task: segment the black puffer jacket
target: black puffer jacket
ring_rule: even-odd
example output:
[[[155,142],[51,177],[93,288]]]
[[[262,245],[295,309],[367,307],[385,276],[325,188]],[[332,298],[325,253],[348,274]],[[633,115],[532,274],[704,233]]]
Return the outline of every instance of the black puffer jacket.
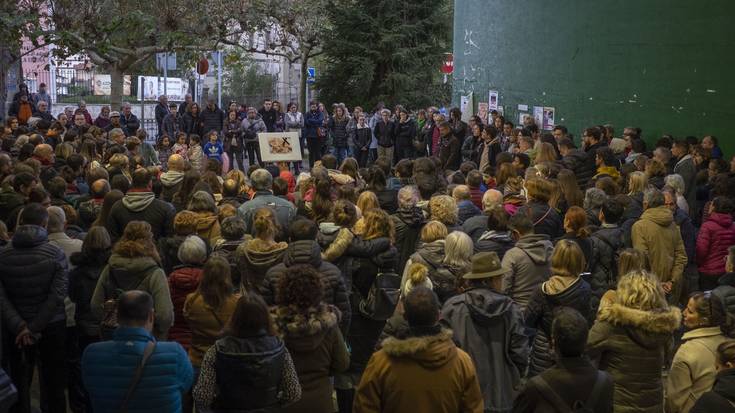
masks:
[[[593,295],[592,300],[592,307],[595,313],[599,305],[599,302],[605,292],[616,287],[618,275],[617,257],[619,252],[624,248],[622,228],[616,226],[614,227],[603,227],[591,235],[590,239],[592,239],[594,248],[596,250],[597,260],[595,265],[591,272],[589,280]]]
[[[710,413],[714,412],[723,413],[735,413],[735,368],[729,368],[720,371],[717,375],[711,391],[703,394],[690,410],[690,413]]]
[[[69,274],[69,299],[76,304],[75,317],[77,328],[81,334],[89,336],[99,336],[100,332],[99,327],[100,320],[94,315],[91,309],[90,304],[92,297],[102,271],[106,265],[110,255],[109,252],[102,254],[91,255],[81,252],[77,252],[70,255],[70,262],[76,267]]]
[[[395,123],[395,136],[396,146],[403,147],[412,147],[413,143],[413,140],[416,135],[416,125],[415,120],[409,119],[405,122],[401,122],[399,121]]]
[[[181,264],[180,260],[178,258],[178,250],[180,246],[186,238],[186,236],[175,235],[171,237],[166,237],[158,239],[157,243],[157,247],[161,261],[161,267],[166,275],[167,277],[173,270],[173,268]]]
[[[386,123],[381,120],[375,124],[373,132],[374,136],[378,140],[378,144],[383,147],[393,147],[395,143],[395,125],[393,121],[389,121]]]
[[[25,324],[34,333],[42,332],[48,323],[65,320],[64,299],[67,295],[68,278],[67,260],[62,250],[48,242],[47,231],[43,227],[32,225],[22,225],[17,228],[9,246],[0,251],[0,285],[3,297],[7,297],[8,302],[3,305],[4,312],[3,317],[6,329],[16,335]]]
[[[135,220],[148,222],[150,224],[154,239],[167,236],[173,233],[173,222],[176,211],[173,205],[169,203],[155,198],[155,195],[151,192],[133,192],[136,190],[131,190],[126,194],[124,198],[114,204],[110,212],[106,225],[111,238],[115,241],[121,237],[126,226],[130,222]]]
[[[590,308],[591,289],[588,283],[579,277],[575,278],[552,276],[548,281],[544,282],[532,296],[530,301],[524,312],[524,318],[526,326],[537,330],[532,349],[529,372],[529,376],[534,376],[554,365],[554,354],[551,350],[550,341],[552,324],[554,317],[554,310],[560,307],[568,307],[579,311],[591,325],[594,315]]]
[[[219,132],[222,130],[225,118],[224,112],[215,105],[213,109],[211,109],[207,106],[204,107],[201,112],[202,126],[202,133],[206,135],[208,132],[213,130]],[[202,145],[209,140],[202,139]]]
[[[475,242],[474,249],[474,253],[483,252],[496,252],[501,261],[507,251],[515,246],[515,241],[510,237],[510,233],[506,231],[498,231],[490,230],[492,231],[487,231]]]
[[[556,210],[545,203],[537,202],[533,200],[526,205],[518,209],[517,214],[525,214],[530,217],[531,220],[534,225],[534,233],[548,235],[550,239],[554,240],[563,235],[563,220]]]
[[[347,126],[350,118],[344,117],[340,120],[336,119],[335,117],[331,117],[328,124],[329,132],[331,135],[334,147],[341,148],[346,148],[348,145],[348,139]]]
[[[591,165],[587,163],[587,154],[579,149],[571,149],[561,161],[561,164],[567,169],[573,171],[576,176],[580,188],[584,189],[588,187],[590,179],[595,175],[596,169],[594,162]]]
[[[271,268],[267,272],[263,281],[263,297],[268,305],[274,305],[276,289],[278,281],[288,268],[295,265],[309,265],[318,271],[322,278],[324,286],[324,294],[323,301],[328,304],[334,304],[342,313],[341,326],[348,326],[351,318],[351,311],[349,297],[340,270],[333,264],[322,261],[320,248],[316,240],[301,240],[290,243],[284,254],[283,262]]]
[[[475,216],[468,219],[462,224],[462,231],[469,235],[475,244],[483,234],[488,231],[488,216],[484,213],[481,215]]]
[[[414,206],[410,208],[400,208],[391,216],[395,226],[395,243],[399,254],[397,268],[397,273],[402,274],[406,263],[409,258],[416,250],[419,240],[421,230],[426,223],[423,213],[420,208]]]

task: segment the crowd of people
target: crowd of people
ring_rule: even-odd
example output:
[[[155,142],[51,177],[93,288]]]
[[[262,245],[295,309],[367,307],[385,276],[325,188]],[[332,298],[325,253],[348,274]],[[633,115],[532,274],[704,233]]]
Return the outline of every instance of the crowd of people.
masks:
[[[0,306],[3,334],[2,367],[18,391],[11,412],[31,412],[32,378],[37,367],[43,412],[109,412],[223,412],[227,411],[290,412],[648,412],[687,413],[735,411],[735,224],[735,160],[726,162],[714,136],[674,138],[665,135],[649,147],[639,128],[626,127],[619,138],[611,125],[588,126],[577,142],[563,125],[544,132],[530,118],[518,127],[495,112],[463,122],[459,111],[388,109],[378,105],[371,115],[357,108],[311,102],[308,113],[267,99],[260,109],[232,103],[225,113],[210,100],[203,109],[189,98],[178,106],[162,97],[155,111],[160,130],[153,146],[126,104],[122,115],[105,108],[95,121],[81,103],[75,113],[48,118],[49,102],[21,91],[2,128],[0,162]],[[263,131],[297,131],[309,162],[262,163],[256,141]]]

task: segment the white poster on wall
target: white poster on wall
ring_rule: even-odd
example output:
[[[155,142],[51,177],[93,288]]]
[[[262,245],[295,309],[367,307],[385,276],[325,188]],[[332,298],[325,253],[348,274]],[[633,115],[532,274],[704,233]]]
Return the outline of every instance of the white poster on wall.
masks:
[[[499,99],[499,94],[497,90],[490,90],[489,93],[489,101],[488,99],[489,104],[489,108],[492,112],[492,110],[496,110],[498,109]]]
[[[533,108],[533,117],[535,121],[535,123],[540,129],[543,123],[543,107],[535,106]]]
[[[461,120],[467,123],[474,114],[473,111],[474,110],[473,93],[471,92],[466,96],[461,96],[461,103],[460,107],[461,113]]]
[[[258,133],[258,138],[261,155],[261,159],[265,162],[292,161],[300,161],[303,159],[299,142],[299,132],[275,132],[273,133]]]
[[[142,100],[142,94],[144,93],[145,100],[157,100],[160,95],[163,95],[165,77],[149,76],[138,76],[138,92],[137,94],[138,100]],[[185,96],[188,92],[188,82],[179,78],[168,77],[166,84],[166,94],[169,101],[183,101]]]
[[[97,96],[107,96],[111,95],[111,76],[108,74],[93,74],[93,94]],[[131,94],[131,75],[125,75],[123,79],[123,95],[128,96]]]

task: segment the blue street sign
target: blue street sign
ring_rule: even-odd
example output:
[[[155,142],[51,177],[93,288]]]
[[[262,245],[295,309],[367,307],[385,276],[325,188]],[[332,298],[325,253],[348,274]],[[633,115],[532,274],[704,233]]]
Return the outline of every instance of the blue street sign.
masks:
[[[313,67],[308,67],[307,70],[307,82],[310,83],[315,83],[316,71],[317,70]]]

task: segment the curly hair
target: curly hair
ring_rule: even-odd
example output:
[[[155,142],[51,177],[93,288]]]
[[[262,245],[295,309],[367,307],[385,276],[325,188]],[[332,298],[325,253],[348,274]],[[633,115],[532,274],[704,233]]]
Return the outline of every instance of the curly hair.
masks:
[[[665,294],[657,277],[653,274],[644,270],[640,270],[630,272],[619,279],[617,287],[616,303],[625,307],[646,311],[662,310],[668,308]]]
[[[458,221],[458,209],[455,201],[451,196],[445,195],[439,195],[431,198],[429,202],[429,209],[431,212],[431,218],[439,221],[448,226],[451,225],[455,225]]]
[[[283,306],[291,306],[297,309],[304,310],[318,306],[322,301],[324,294],[324,287],[322,279],[318,271],[312,267],[307,265],[296,265],[287,268],[285,272],[279,279],[276,290],[276,304]]]
[[[392,219],[388,214],[388,213],[381,209],[374,209],[367,212],[364,216],[365,227],[362,233],[365,240],[368,240],[383,237],[388,237],[393,245],[395,241],[395,225]]]
[[[177,235],[184,236],[197,233],[198,218],[197,214],[189,210],[185,210],[180,212],[175,215],[173,225],[175,234]]]
[[[131,221],[126,226],[122,236],[113,249],[113,253],[127,258],[148,257],[153,258],[156,262],[160,264],[160,258],[155,244],[153,240],[153,235],[151,227],[149,223],[144,221]]]

